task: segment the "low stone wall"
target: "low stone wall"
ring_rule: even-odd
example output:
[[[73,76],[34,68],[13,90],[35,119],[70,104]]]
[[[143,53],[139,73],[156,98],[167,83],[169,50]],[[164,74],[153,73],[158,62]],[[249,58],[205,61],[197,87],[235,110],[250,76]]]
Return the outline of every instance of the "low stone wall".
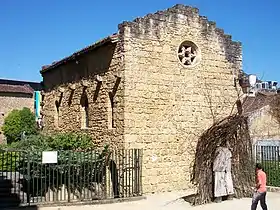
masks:
[[[268,186],[267,189],[268,192],[280,192],[280,187],[278,187]]]

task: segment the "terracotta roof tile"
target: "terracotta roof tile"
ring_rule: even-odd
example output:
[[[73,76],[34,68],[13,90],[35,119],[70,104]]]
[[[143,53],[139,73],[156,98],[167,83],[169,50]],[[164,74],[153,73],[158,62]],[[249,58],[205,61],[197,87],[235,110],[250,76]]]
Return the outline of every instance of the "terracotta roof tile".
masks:
[[[14,85],[4,84],[0,84],[0,92],[5,93],[18,93],[29,94],[33,94],[34,90],[28,85]]]

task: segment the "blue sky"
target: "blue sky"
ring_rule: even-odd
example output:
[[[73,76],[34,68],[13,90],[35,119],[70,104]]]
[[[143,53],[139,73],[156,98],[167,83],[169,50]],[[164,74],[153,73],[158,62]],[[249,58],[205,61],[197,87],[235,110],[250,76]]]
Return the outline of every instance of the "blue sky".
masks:
[[[37,81],[41,81],[40,70],[42,65],[49,64],[54,61],[69,55],[73,52],[98,40],[117,31],[117,25],[125,20],[131,20],[137,17],[173,6],[178,3],[198,7],[201,15],[207,16],[209,20],[215,21],[218,27],[223,28],[227,34],[231,34],[234,40],[241,41],[243,46],[243,69],[249,73],[255,73],[262,79],[280,81],[279,65],[280,57],[280,0],[274,0],[261,1],[255,0],[211,0],[143,0],[139,1],[125,0],[109,0],[105,1],[91,0],[82,0],[78,1],[70,0],[50,0],[46,1],[32,0],[1,0],[0,11],[0,78],[4,78]]]

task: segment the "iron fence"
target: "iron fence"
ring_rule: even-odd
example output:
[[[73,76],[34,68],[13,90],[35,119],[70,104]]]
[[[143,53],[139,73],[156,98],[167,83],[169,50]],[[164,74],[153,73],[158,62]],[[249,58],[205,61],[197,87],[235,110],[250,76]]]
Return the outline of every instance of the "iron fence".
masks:
[[[0,151],[0,197],[9,199],[14,198],[10,202],[17,202],[23,205],[50,203],[67,203],[84,201],[101,200],[119,198],[124,198],[138,196],[142,195],[142,150],[136,149],[122,150],[109,152],[105,154],[94,151],[65,151],[51,152],[52,156],[47,157],[47,153],[36,151],[29,152],[25,151]]]
[[[254,151],[256,162],[257,162],[261,163],[267,175],[267,185],[276,187],[280,187],[280,147],[278,146],[260,146],[258,145],[254,147]]]

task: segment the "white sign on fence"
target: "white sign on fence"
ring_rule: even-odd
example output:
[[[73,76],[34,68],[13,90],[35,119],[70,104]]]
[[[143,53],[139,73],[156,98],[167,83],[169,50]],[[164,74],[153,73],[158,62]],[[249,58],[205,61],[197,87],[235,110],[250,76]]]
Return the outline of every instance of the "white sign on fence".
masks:
[[[52,163],[57,163],[57,151],[43,151],[42,154],[42,162],[43,164]]]

